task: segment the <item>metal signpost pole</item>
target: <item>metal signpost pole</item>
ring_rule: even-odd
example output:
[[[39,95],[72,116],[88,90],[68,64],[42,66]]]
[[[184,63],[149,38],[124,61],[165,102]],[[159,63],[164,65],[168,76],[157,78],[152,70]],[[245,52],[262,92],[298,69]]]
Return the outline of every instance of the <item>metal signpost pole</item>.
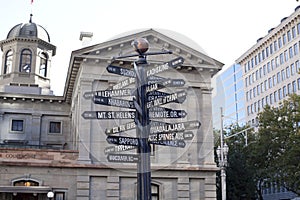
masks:
[[[138,61],[135,62],[136,80],[136,86],[137,90],[136,94],[137,112],[136,118],[137,128],[136,127],[137,133],[137,138],[139,138],[140,144],[138,147],[138,153],[140,156],[140,161],[138,164],[138,184],[137,193],[138,199],[147,200],[151,200],[151,178],[150,159],[150,155],[151,151],[150,146],[148,140],[150,129],[149,111],[146,106],[147,105],[146,90],[147,83],[146,68],[147,62],[145,56],[141,55]]]

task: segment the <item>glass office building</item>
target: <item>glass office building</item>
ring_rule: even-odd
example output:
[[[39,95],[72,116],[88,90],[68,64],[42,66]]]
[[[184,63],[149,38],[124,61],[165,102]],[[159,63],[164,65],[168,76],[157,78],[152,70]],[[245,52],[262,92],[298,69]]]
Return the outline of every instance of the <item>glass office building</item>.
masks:
[[[241,66],[237,64],[234,64],[229,67],[225,69],[220,71],[214,79],[213,104],[214,128],[220,130],[221,123],[220,121],[221,117],[220,108],[223,107],[223,128],[231,127],[229,126],[233,125],[237,125],[241,126],[245,125],[245,109],[244,104],[245,106],[244,83],[242,77],[243,74]]]

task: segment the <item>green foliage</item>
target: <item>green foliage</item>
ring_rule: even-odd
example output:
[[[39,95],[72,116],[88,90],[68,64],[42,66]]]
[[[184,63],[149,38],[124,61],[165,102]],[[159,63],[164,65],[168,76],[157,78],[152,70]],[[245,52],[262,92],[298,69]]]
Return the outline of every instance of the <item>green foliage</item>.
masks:
[[[267,106],[258,116],[259,125],[255,133],[253,130],[247,130],[247,145],[245,138],[245,130],[249,127],[233,127],[227,135],[232,135],[243,132],[242,134],[236,134],[235,136],[225,140],[229,147],[228,158],[228,167],[226,168],[227,178],[227,197],[231,199],[262,199],[261,192],[263,184],[280,183],[289,190],[300,195],[300,95],[292,95],[277,108]]]
[[[267,107],[264,110],[259,116],[259,128],[256,134],[255,142],[247,147],[249,156],[248,160],[249,164],[253,166],[255,170],[255,178],[257,182],[269,181],[270,182],[284,182],[286,188],[300,195],[300,167],[299,163],[300,159],[300,146],[299,148],[300,140],[299,128],[300,116],[300,96],[294,95],[287,100],[283,101],[279,108]]]

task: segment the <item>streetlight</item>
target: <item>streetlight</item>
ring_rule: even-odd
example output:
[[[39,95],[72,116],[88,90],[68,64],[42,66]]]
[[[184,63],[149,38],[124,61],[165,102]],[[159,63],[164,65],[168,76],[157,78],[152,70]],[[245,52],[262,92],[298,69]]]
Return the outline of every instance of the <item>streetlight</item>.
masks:
[[[224,142],[223,127],[223,110],[221,106],[221,123],[220,140],[220,146],[218,146],[217,151],[218,160],[219,162],[219,166],[221,170],[221,188],[222,200],[226,200],[226,173],[225,168],[227,165],[227,161],[228,149],[229,151],[228,145]]]

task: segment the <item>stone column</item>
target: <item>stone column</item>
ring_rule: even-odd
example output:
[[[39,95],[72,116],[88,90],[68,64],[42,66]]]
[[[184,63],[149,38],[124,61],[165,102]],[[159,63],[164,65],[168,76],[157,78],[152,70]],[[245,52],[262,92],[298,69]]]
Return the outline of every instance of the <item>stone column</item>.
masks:
[[[27,138],[29,142],[29,144],[37,145],[41,145],[41,140],[42,136],[41,129],[41,124],[42,114],[33,113],[32,115],[31,130],[31,136],[28,137],[30,138]],[[45,134],[47,134],[46,132]]]
[[[78,114],[79,116],[77,120],[77,124],[76,124],[79,138],[78,139],[79,154],[78,161],[82,163],[87,163],[85,164],[91,163],[90,153],[91,151],[91,119],[85,119],[81,116],[84,111],[92,111],[92,105],[91,107],[92,102],[91,99],[85,99],[83,96],[84,92],[91,91],[92,85],[92,80],[89,80],[81,79],[79,84],[80,88],[78,90],[78,104],[77,106],[78,110]]]

